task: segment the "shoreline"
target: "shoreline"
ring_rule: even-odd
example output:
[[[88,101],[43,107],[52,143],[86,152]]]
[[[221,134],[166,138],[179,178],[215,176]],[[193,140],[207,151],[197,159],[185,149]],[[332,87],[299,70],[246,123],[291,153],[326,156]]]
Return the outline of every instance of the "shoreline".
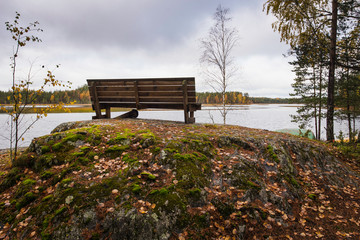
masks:
[[[60,110],[56,110],[49,112],[49,114],[54,113],[77,113],[94,112],[94,111],[91,104],[76,104],[72,105],[66,105],[65,109]],[[226,105],[227,107],[236,106],[241,106],[262,105],[294,105],[292,106],[284,106],[287,107],[297,107],[298,105],[299,104],[294,104],[274,103],[254,103],[250,104],[230,104]],[[131,110],[133,108],[112,108],[112,112],[123,112]],[[203,107],[220,107],[223,105],[221,104],[202,104]],[[28,109],[24,114],[33,114],[35,113],[34,108],[30,107]],[[45,104],[35,104],[35,109],[48,106]],[[139,111],[162,111],[164,110],[158,109],[143,109]],[[6,108],[6,107],[10,107],[13,105],[7,104],[0,104],[2,106]],[[4,110],[0,110],[0,114],[7,114]]]

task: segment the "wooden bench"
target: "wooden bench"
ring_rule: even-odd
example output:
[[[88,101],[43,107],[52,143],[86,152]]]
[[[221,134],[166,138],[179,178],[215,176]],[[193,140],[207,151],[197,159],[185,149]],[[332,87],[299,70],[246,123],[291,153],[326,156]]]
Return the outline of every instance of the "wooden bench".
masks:
[[[201,109],[201,104],[196,103],[195,78],[191,77],[192,78],[158,78],[136,79],[87,79],[93,109],[97,115],[92,118],[94,119],[105,118],[110,118],[111,107],[118,107],[142,109],[152,108],[163,109],[183,109],[184,113],[185,123],[195,123],[194,111]],[[105,115],[102,114],[102,109],[105,109]]]

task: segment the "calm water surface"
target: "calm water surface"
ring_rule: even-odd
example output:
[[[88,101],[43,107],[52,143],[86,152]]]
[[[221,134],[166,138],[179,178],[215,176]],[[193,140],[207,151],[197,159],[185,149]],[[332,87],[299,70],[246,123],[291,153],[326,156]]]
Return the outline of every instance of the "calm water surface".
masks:
[[[276,130],[286,128],[297,128],[297,124],[292,122],[290,115],[292,114],[296,114],[296,106],[288,104],[276,104],[260,105],[254,104],[252,105],[246,105],[234,106],[234,110],[228,112],[227,119],[227,124],[245,126],[243,127],[257,128],[271,130]],[[48,117],[39,120],[27,133],[24,137],[26,139],[21,144],[21,146],[28,146],[33,138],[49,134],[55,127],[64,122],[87,120],[91,119],[94,113],[60,113],[58,114],[48,114]],[[184,121],[183,111],[140,111],[138,118],[151,119]],[[195,112],[196,123],[223,123],[220,112],[214,107],[203,107],[203,110]],[[9,140],[5,139],[9,137],[9,119],[7,114],[0,114],[0,149],[9,148]],[[340,130],[346,133],[347,124],[336,121],[335,128],[336,136]],[[28,121],[35,118],[35,115],[31,114],[26,114],[23,121]],[[123,114],[120,112],[112,112],[113,117]],[[325,137],[325,130],[323,127],[322,136]],[[325,119],[321,125],[325,127]]]

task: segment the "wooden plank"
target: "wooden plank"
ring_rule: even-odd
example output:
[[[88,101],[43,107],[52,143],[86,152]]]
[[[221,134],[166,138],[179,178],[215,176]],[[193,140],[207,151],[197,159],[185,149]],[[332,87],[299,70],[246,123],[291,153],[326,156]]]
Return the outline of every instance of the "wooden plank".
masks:
[[[132,92],[133,94],[134,89],[133,85],[129,86],[103,86],[97,87],[97,91],[109,92],[113,91],[122,92]]]
[[[141,97],[140,95],[139,99],[139,103],[150,102],[183,102],[183,97],[181,96],[175,96],[171,97],[166,96],[162,97],[154,97],[150,96],[146,97]],[[106,102],[117,102],[115,101],[122,102],[132,102],[136,103],[137,102],[135,97],[133,96],[127,96],[123,97],[115,96],[99,96],[97,101]],[[196,98],[194,97],[188,97],[188,103],[195,104],[196,102]],[[91,101],[95,101],[94,100],[91,96]]]
[[[87,79],[88,82],[111,82],[109,83],[116,82],[126,82],[141,81],[157,81],[161,82],[170,81],[172,82],[177,81],[181,81],[186,80],[189,82],[187,83],[195,82],[195,78],[193,77],[176,77],[174,78],[138,78],[120,79],[115,79],[117,78],[111,79]]]
[[[144,103],[140,104],[141,108],[140,109],[152,108],[157,109],[174,109],[183,110],[183,103]],[[134,102],[127,102],[129,103],[123,102],[124,103],[116,102],[101,102],[99,103],[101,108],[106,108],[106,106],[115,107],[134,108],[136,107],[136,103]],[[190,107],[195,110],[200,110],[201,108],[201,104],[189,104]]]
[[[98,97],[98,100],[102,102],[106,101],[115,102],[113,101],[126,102],[136,102],[135,98],[134,96],[130,97],[117,97],[101,96],[103,97]]]
[[[154,103],[183,103],[183,98],[181,97],[175,97],[177,98],[171,97],[154,98],[150,97],[146,98],[140,97],[139,100],[138,104],[147,103],[149,102]],[[99,97],[98,100],[100,102],[130,102],[135,103],[137,102],[135,98],[128,98],[110,97]],[[196,98],[188,98],[188,104],[195,104],[196,102]]]
[[[175,85],[171,85],[153,86],[149,86],[145,85],[143,86],[139,86],[138,89],[139,92],[159,91],[177,91],[182,92],[182,87],[180,84],[179,86]],[[97,87],[97,91],[102,92],[111,92],[115,91],[120,92],[133,92],[135,91],[133,84],[132,86],[103,86]],[[195,86],[190,86],[192,85],[188,86],[188,91],[195,91]]]
[[[140,103],[149,102],[177,102],[182,103],[183,101],[183,97],[141,97],[140,99]],[[193,102],[197,101],[196,100],[196,98],[192,97],[190,100],[188,97],[188,101]]]
[[[165,85],[163,86],[139,86],[139,92],[159,91],[177,91],[181,92],[183,90],[182,86]],[[187,87],[188,91],[195,91],[195,86],[189,86]]]
[[[158,86],[167,85],[172,85],[181,86],[183,80],[170,81],[166,80],[167,81],[157,80],[112,80],[108,81],[102,80],[104,81],[92,81],[97,83],[97,86],[133,86],[133,82],[136,81],[138,81],[138,85]],[[191,85],[195,85],[195,81],[189,81],[188,83],[189,87]]]
[[[179,91],[149,91],[147,92],[139,92],[139,96],[141,97],[148,96],[156,97],[167,96],[178,96],[182,97],[183,95],[182,90],[181,92]],[[191,92],[188,92],[188,96],[195,97],[196,95],[197,94],[193,91],[189,91]]]
[[[117,97],[126,96],[134,96],[134,93],[129,91],[121,91],[123,92],[117,91],[97,91],[98,96],[119,96]]]
[[[166,85],[182,85],[182,81],[184,80],[177,80],[173,81],[165,80],[138,80],[139,87],[141,85],[153,85],[157,86]],[[195,85],[195,81],[188,81],[188,85]]]

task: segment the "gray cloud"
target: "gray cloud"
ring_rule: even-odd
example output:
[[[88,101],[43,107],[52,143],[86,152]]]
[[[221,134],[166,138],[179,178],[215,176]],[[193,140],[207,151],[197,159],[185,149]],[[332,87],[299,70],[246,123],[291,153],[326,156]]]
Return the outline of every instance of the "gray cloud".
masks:
[[[84,84],[86,78],[117,77],[195,76],[199,83],[199,91],[207,89],[200,74],[198,59],[200,55],[199,39],[205,36],[212,23],[211,19],[215,10],[219,3],[230,8],[233,19],[233,25],[239,30],[240,38],[240,45],[234,53],[240,68],[240,81],[235,81],[232,90],[256,92],[258,87],[262,87],[272,81],[283,83],[278,87],[280,96],[288,95],[292,76],[286,64],[286,59],[278,60],[273,63],[274,55],[281,59],[281,55],[288,47],[280,43],[277,33],[273,33],[270,25],[273,19],[262,12],[262,1],[232,0],[217,1],[213,0],[140,0],[133,1],[117,0],[90,1],[84,0],[66,0],[12,0],[0,2],[0,65],[0,79],[6,79],[10,78],[9,59],[12,49],[12,43],[2,23],[13,19],[17,10],[22,14],[21,20],[26,23],[38,20],[45,33],[39,34],[44,42],[40,44],[32,44],[22,55],[26,61],[37,58],[40,64],[47,63],[51,65],[61,63],[61,68],[55,72],[57,77],[63,80],[70,80],[77,86]],[[2,80],[0,84],[0,89],[8,89],[9,83]],[[282,68],[275,71],[271,74],[267,72],[279,66],[279,60]],[[264,56],[259,58],[254,62],[254,56]]]

